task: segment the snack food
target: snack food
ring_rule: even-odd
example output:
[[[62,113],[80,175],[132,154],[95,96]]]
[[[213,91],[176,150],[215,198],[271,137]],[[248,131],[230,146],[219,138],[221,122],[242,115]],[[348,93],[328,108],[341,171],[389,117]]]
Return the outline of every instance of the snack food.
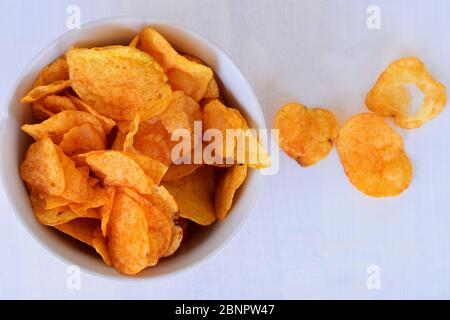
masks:
[[[338,132],[338,124],[334,115],[328,110],[321,108],[308,109],[304,106],[298,103],[289,103],[278,110],[275,119],[275,128],[279,129],[279,145],[287,154],[298,162],[302,166],[306,167],[314,164],[327,156],[332,149],[335,140]]]
[[[446,89],[444,85],[433,78],[422,61],[415,57],[409,57],[400,59],[391,63],[380,76],[374,86],[366,96],[366,105],[368,109],[384,117],[393,117],[396,124],[403,128],[417,128],[438,115],[444,109],[447,100]],[[420,91],[424,94],[424,99],[416,115],[409,115],[410,97],[406,84],[415,84]]]
[[[202,121],[205,111],[201,108],[219,96],[225,108],[213,70],[197,58],[180,54],[154,29],[146,28],[126,46],[117,45],[92,48],[72,48],[41,71],[28,94],[21,101],[31,104],[36,122],[23,125],[21,129],[35,140],[28,149],[19,171],[30,193],[30,202],[37,220],[93,248],[105,263],[128,275],[134,275],[176,253],[190,233],[192,224],[206,226],[225,217],[232,205],[234,194],[246,178],[247,165],[204,163],[178,163],[179,158],[172,153],[178,141],[172,141],[172,135],[183,129],[190,135],[191,145],[188,154],[193,153],[195,146],[203,147],[203,142],[197,143],[196,134],[201,136],[206,129],[223,129],[217,121],[195,133],[196,121]],[[248,129],[247,122],[237,109],[228,108],[239,123],[239,129]],[[256,154],[263,153],[263,161],[253,167],[265,167],[270,161],[265,150],[259,149]],[[235,160],[247,163],[252,150],[245,152],[245,158]],[[253,136],[245,139],[259,143]]]
[[[336,142],[337,149],[344,169],[351,183],[360,191],[370,196],[377,197],[396,196],[406,189],[410,183],[412,176],[412,167],[411,162],[404,150],[403,143],[401,136],[390,127],[380,115],[368,114],[359,114],[351,117],[341,129]]]

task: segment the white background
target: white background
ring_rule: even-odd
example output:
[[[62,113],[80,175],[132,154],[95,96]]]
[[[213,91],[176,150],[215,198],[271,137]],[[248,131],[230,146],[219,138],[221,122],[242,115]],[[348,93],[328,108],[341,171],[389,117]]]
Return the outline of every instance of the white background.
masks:
[[[304,169],[282,154],[279,174],[267,178],[263,193],[241,232],[218,254],[195,269],[161,280],[127,282],[108,280],[83,273],[80,291],[66,288],[66,265],[44,251],[23,228],[8,204],[2,191],[0,198],[0,298],[145,298],[149,299],[248,298],[450,298],[450,140],[450,110],[445,110],[440,116],[417,130],[400,130],[414,167],[412,184],[400,197],[375,199],[364,196],[351,186],[342,169],[335,150],[317,165]],[[341,123],[352,114],[365,111],[364,96],[385,66],[391,61],[403,56],[418,55],[438,79],[450,87],[450,1],[357,1],[353,0],[307,1],[241,1],[105,1],[32,1],[0,0],[0,106],[5,109],[5,100],[19,74],[40,49],[66,31],[67,5],[80,5],[82,23],[106,17],[139,14],[179,23],[196,31],[224,49],[244,72],[260,100],[268,126],[272,124],[276,109],[288,101],[297,100],[309,106],[325,106],[334,111]],[[367,6],[377,4],[381,10],[381,30],[367,30]],[[370,290],[366,287],[367,269],[372,264],[381,268],[381,290]]]

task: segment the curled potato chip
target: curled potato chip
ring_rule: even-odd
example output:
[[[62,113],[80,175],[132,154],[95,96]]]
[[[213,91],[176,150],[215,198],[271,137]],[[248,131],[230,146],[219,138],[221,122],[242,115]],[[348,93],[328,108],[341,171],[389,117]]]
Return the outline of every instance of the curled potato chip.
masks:
[[[65,80],[69,80],[69,73],[68,66],[66,61],[65,56],[61,56],[54,61],[43,69],[41,70],[33,84],[33,89],[39,86],[46,85],[59,81]]]
[[[106,237],[107,235],[107,229],[111,212],[112,210],[115,192],[115,187],[107,186],[105,186],[105,190],[107,198],[107,202],[100,208],[101,226],[101,230],[103,235]]]
[[[59,144],[62,139],[64,134],[74,127],[87,123],[91,124],[96,129],[102,140],[106,141],[105,133],[98,119],[94,116],[85,112],[69,110],[65,110],[52,116],[48,119],[38,124],[26,124],[21,127],[22,130],[37,140],[49,137],[56,143]]]
[[[114,266],[120,273],[132,275],[137,273],[148,266],[155,265],[158,260],[157,249],[158,251],[156,240],[149,236],[147,220],[146,215],[142,207],[128,195],[123,192],[117,192],[114,198],[114,204],[110,215],[108,236],[111,259]]]
[[[412,166],[408,157],[403,148],[403,142],[401,136],[392,129],[388,125],[383,118],[374,114],[359,114],[350,118],[347,122],[340,130],[336,143],[337,149],[344,169],[351,183],[360,191],[370,196],[377,197],[395,196],[398,195],[409,186],[412,175]]]
[[[338,134],[338,124],[336,118],[330,111],[320,108],[308,109],[304,106],[298,103],[289,103],[278,110],[275,119],[275,128],[279,130],[279,145],[287,154],[298,162],[303,167],[309,166],[319,161],[327,156],[333,148],[333,144]]]
[[[270,166],[271,162],[270,158],[262,145],[253,133],[249,129],[245,119],[236,108],[228,108],[222,104],[219,100],[215,99],[207,103],[203,110],[203,130],[215,129],[220,130],[222,141],[213,141],[217,146],[216,151],[220,157],[231,163],[247,164],[250,168],[264,168]],[[229,137],[230,131],[233,135]]]
[[[144,155],[137,154],[126,152],[125,154],[134,160],[153,181],[155,184],[159,184],[165,175],[168,169],[168,166],[161,162]]]
[[[214,168],[210,166],[202,166],[191,174],[175,181],[163,183],[164,187],[171,193],[178,205],[181,217],[191,220],[199,224],[204,226],[212,224],[216,218],[215,214],[214,201],[215,179]]]
[[[74,104],[69,98],[65,96],[54,95],[50,95],[48,96],[47,96],[43,99],[39,101],[40,105],[47,110],[48,110],[54,114],[65,110],[77,110],[77,109]]]
[[[170,243],[168,248],[163,257],[167,257],[172,255],[177,251],[180,246],[183,239],[184,234],[183,229],[179,226],[174,226],[173,230],[172,239]]]
[[[174,164],[170,165],[162,180],[164,182],[168,182],[172,181],[177,180],[186,176],[189,175],[202,166],[202,164],[183,164],[175,165],[177,164]]]
[[[31,103],[46,97],[47,96],[58,93],[63,91],[71,86],[71,82],[68,80],[60,80],[62,81],[57,81],[51,84],[38,86],[34,88],[24,97],[20,100],[23,103]]]
[[[70,94],[67,94],[67,96],[73,104],[75,107],[75,109],[89,113],[95,116],[100,122],[106,134],[108,134],[116,124],[115,121],[99,113],[94,109],[86,103],[77,97],[74,96]]]
[[[60,161],[57,148],[49,138],[44,138],[33,143],[27,150],[24,160],[20,166],[20,176],[29,186],[32,190],[50,195],[59,196],[64,192],[66,185],[64,175],[64,169]]]
[[[219,181],[215,193],[215,204],[216,216],[218,220],[224,220],[232,206],[234,196],[237,190],[243,183],[246,177],[247,173],[247,165],[236,165],[230,168],[227,168],[225,172]]]
[[[34,214],[37,220],[42,224],[49,226],[54,226],[62,224],[70,221],[74,219],[78,218],[78,215],[67,207],[63,206],[50,209],[45,209],[45,201],[39,198],[39,196],[32,192],[30,196],[30,200],[33,210]]]
[[[55,228],[64,233],[90,246],[94,245],[93,244],[94,232],[98,228],[99,224],[98,220],[94,219],[86,218],[77,218],[66,223],[55,226]]]
[[[116,186],[122,186],[131,188],[142,194],[147,194],[151,193],[152,189],[155,185],[154,181],[147,175],[138,163],[129,156],[121,152],[109,150],[107,151],[95,151],[85,154],[79,156],[84,157],[86,162],[97,175],[103,179],[105,185]]]
[[[170,84],[174,90],[181,90],[187,95],[198,101],[204,96],[209,83],[212,78],[213,74],[212,70],[208,67],[191,61],[176,52],[163,36],[153,28],[147,27],[141,33],[138,48],[154,57],[161,65],[168,76]]]
[[[171,99],[171,89],[167,81],[167,77],[159,64],[151,56],[135,48],[124,46],[111,46],[102,48],[84,49],[78,48],[69,50],[66,55],[72,87],[81,99],[101,114],[118,121],[132,121],[139,112],[143,121],[164,111]]]
[[[109,252],[107,241],[105,237],[103,235],[100,228],[97,227],[94,231],[93,234],[92,245],[96,251],[102,258],[105,263],[109,266],[113,265],[112,264],[111,258]]]
[[[63,152],[70,157],[76,154],[83,153],[96,150],[101,150],[106,148],[105,141],[98,133],[98,132],[90,123],[86,123],[79,126],[74,127],[64,134],[61,142],[59,145]]]
[[[417,128],[429,120],[435,117],[444,109],[447,99],[446,89],[444,85],[433,78],[428,71],[423,63],[417,57],[409,57],[400,59],[391,63],[380,76],[375,84],[366,97],[366,106],[372,111],[384,117],[393,117],[396,124],[403,128]],[[412,116],[409,115],[410,96],[408,90],[404,85],[415,84],[420,91],[424,94],[424,99],[420,108],[416,115]]]
[[[220,93],[218,84],[216,80],[215,81],[215,76],[213,73],[213,76],[209,82],[205,92],[202,98],[205,99],[215,99],[220,97]],[[187,54],[183,54],[183,56],[189,60],[199,64],[207,66],[202,60],[197,57]]]

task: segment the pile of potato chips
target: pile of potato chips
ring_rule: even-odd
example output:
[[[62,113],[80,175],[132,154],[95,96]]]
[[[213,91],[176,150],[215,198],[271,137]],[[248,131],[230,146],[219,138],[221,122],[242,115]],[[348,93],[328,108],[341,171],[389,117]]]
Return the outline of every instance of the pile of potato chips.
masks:
[[[344,169],[351,183],[359,190],[368,195],[376,197],[394,196],[398,195],[409,186],[412,176],[412,164],[404,150],[402,138],[386,122],[382,117],[393,117],[395,123],[400,127],[410,129],[419,127],[429,120],[435,117],[444,109],[447,100],[446,87],[431,76],[422,62],[416,57],[398,59],[390,64],[367,95],[366,106],[375,113],[358,114],[352,117],[339,129],[335,116],[328,110],[320,108],[309,109],[298,103],[287,104],[278,110],[275,121],[275,127],[279,129],[279,146],[302,166],[309,166],[326,157],[332,149],[335,142]],[[407,85],[414,84],[424,95],[423,103],[415,116],[409,115],[411,100]]]
[[[40,72],[31,91],[20,101],[31,104],[37,123],[23,125],[22,130],[36,140],[28,149],[24,160],[20,166],[20,175],[27,185],[34,214],[40,223],[53,227],[93,247],[106,264],[114,266],[120,273],[132,275],[158,263],[160,259],[174,254],[182,243],[191,223],[207,226],[226,217],[232,206],[234,195],[246,178],[248,167],[259,168],[269,166],[270,160],[265,151],[260,151],[261,162],[253,163],[247,161],[251,154],[246,153],[243,159],[235,159],[227,165],[201,164],[175,164],[171,153],[175,143],[170,136],[179,128],[193,134],[195,121],[203,121],[203,130],[215,128],[221,131],[228,129],[248,129],[247,122],[237,109],[224,106],[213,70],[196,57],[180,54],[154,29],[146,28],[127,46],[118,45],[94,48],[72,48]],[[230,145],[223,145],[223,158],[229,158],[228,149],[237,150],[232,140]]]

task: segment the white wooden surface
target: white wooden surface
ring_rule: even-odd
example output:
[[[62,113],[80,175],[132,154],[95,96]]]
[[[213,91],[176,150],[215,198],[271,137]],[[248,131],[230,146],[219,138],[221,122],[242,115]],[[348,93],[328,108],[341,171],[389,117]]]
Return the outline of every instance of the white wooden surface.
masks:
[[[80,290],[67,290],[67,266],[41,249],[20,224],[1,192],[0,205],[0,298],[146,298],[150,299],[247,298],[450,298],[450,199],[450,167],[447,162],[450,155],[450,110],[445,110],[439,117],[418,130],[401,132],[414,166],[414,175],[411,187],[398,198],[372,199],[359,193],[348,183],[334,149],[329,157],[311,168],[304,169],[282,154],[279,174],[268,178],[259,202],[243,229],[222,252],[194,270],[162,280],[141,282],[111,281],[82,273]],[[247,0],[233,1],[105,1],[74,0],[70,1],[26,1],[0,0],[0,102],[2,108],[16,78],[37,52],[55,38],[66,31],[67,6],[74,3],[81,8],[82,23],[106,17],[139,14],[172,21],[187,26],[213,41],[226,51],[245,73],[261,102],[267,123],[271,125],[277,107],[291,100],[297,100],[311,106],[319,105],[331,108],[342,122],[352,114],[365,111],[364,96],[384,67],[392,60],[402,56],[416,55],[422,58],[435,76],[450,87],[450,1],[358,1],[354,0],[304,1]],[[381,7],[381,30],[367,30],[367,7],[372,4]],[[381,289],[368,290],[366,267],[376,264],[381,269]]]

